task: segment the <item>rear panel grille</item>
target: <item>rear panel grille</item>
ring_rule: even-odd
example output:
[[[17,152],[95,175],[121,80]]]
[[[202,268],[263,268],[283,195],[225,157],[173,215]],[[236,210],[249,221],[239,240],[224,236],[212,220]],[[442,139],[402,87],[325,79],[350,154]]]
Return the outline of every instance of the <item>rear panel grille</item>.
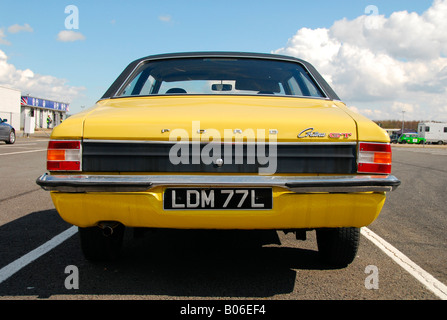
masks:
[[[256,152],[251,162],[247,156],[248,150],[252,151],[253,146],[240,146],[231,145],[232,161],[228,163],[229,157],[225,157],[225,152],[229,153],[229,146],[220,145],[220,157],[210,154],[213,159],[219,158],[224,159],[224,164],[220,167],[215,164],[198,163],[193,163],[193,158],[197,160],[196,154],[200,147],[200,155],[207,144],[193,147],[190,143],[186,147],[189,152],[188,163],[173,164],[170,160],[169,153],[175,143],[129,142],[93,142],[83,141],[83,155],[82,159],[83,171],[92,172],[191,172],[218,173],[258,173],[260,168],[268,167],[270,163],[260,162]],[[351,143],[339,144],[308,144],[304,143],[288,144],[277,143],[276,148],[277,158],[276,173],[314,173],[337,174],[347,174],[356,172],[356,145]],[[269,155],[270,150],[267,144],[261,153],[267,160],[274,161]],[[237,164],[235,158],[236,152],[241,156]],[[209,155],[209,150],[203,154]]]

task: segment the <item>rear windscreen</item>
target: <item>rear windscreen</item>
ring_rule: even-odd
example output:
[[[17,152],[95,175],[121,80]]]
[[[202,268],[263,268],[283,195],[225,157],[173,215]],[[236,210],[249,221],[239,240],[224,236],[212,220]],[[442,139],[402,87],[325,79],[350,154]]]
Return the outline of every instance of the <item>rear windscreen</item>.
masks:
[[[127,96],[204,94],[208,95],[219,94],[239,94],[250,95],[254,94],[311,97],[326,97],[315,81],[303,66],[297,63],[264,59],[244,58],[182,58],[150,61],[143,64],[136,70],[116,95],[123,97]]]

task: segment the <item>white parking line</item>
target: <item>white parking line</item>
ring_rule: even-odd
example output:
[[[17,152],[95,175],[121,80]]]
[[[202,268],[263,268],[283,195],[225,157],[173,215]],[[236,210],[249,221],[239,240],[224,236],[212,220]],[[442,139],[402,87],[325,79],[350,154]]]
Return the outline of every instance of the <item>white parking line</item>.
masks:
[[[17,144],[9,145],[5,145],[1,148],[19,148],[23,146],[36,145],[38,144],[36,143],[15,143]]]
[[[438,297],[443,300],[447,300],[447,286],[439,281],[412,261],[406,256],[386,241],[366,227],[361,229],[361,234],[364,236],[374,244],[405,270],[408,272]],[[4,281],[29,264],[53,249],[68,239],[76,233],[78,229],[75,225],[66,230],[32,251],[28,253],[4,267],[0,271],[0,284]]]
[[[78,229],[76,226],[73,226],[56,236],[42,245],[9,264],[1,269],[0,270],[0,284],[7,279],[30,263],[37,259],[59,245],[72,236],[76,233]]]
[[[45,151],[48,149],[38,149],[36,150],[22,151],[18,152],[4,153],[0,154],[0,156],[11,155],[18,154],[29,153]]]
[[[435,278],[412,261],[406,256],[397,249],[390,244],[379,236],[367,228],[362,228],[360,233],[372,242],[386,254],[394,260],[398,264],[404,269],[408,272],[426,287],[442,300],[447,300],[447,286],[442,283]]]

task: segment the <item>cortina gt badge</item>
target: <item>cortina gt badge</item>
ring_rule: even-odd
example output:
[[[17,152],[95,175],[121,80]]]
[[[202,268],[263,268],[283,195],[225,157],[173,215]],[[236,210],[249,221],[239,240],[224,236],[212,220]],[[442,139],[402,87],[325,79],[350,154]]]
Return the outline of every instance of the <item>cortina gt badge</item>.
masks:
[[[317,131],[312,131],[315,129],[312,127],[303,130],[296,136],[299,138],[308,138],[306,137],[313,138],[322,138],[326,136],[326,133],[321,133]],[[335,133],[330,133],[328,134],[328,138],[337,139],[341,137],[345,138],[343,139],[348,139],[353,134],[351,133],[341,133],[333,132]]]
[[[297,135],[298,138],[315,137],[321,138],[326,136],[326,133],[314,132],[314,128],[310,127],[303,130]]]

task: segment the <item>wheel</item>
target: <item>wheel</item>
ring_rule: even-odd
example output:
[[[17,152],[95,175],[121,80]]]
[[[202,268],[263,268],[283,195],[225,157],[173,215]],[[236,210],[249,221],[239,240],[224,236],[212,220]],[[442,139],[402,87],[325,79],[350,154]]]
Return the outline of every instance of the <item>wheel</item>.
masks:
[[[86,259],[92,261],[105,261],[117,259],[122,245],[125,227],[121,224],[119,224],[113,228],[113,232],[106,233],[102,228],[96,227],[78,228],[79,232],[81,247],[83,253]]]
[[[360,239],[360,228],[349,227],[347,228],[327,228],[317,229],[316,232],[318,249],[320,256],[324,262],[335,267],[345,267],[353,261],[357,253]]]
[[[8,140],[5,142],[8,144],[14,144],[16,139],[15,131],[13,130],[11,130],[9,136]]]

